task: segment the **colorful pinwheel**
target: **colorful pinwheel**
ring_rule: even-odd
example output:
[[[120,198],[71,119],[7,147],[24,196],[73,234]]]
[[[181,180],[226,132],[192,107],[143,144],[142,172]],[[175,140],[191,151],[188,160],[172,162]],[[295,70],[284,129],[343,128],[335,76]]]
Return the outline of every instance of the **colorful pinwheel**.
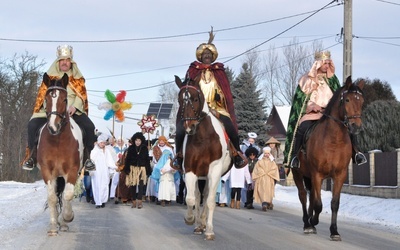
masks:
[[[143,115],[142,120],[137,123],[140,127],[142,129],[142,133],[153,133],[156,127],[160,126],[159,125],[157,122],[156,118],[155,120],[155,115],[149,115],[151,116]]]
[[[104,117],[105,120],[109,120],[110,118],[115,117],[118,122],[123,122],[125,118],[124,113],[125,112],[122,111],[131,109],[132,105],[132,103],[128,102],[125,101],[126,91],[122,90],[115,96],[111,91],[107,89],[105,93],[105,96],[108,101],[109,102],[104,102],[99,104],[98,108],[101,110],[101,109],[106,110],[106,113]]]

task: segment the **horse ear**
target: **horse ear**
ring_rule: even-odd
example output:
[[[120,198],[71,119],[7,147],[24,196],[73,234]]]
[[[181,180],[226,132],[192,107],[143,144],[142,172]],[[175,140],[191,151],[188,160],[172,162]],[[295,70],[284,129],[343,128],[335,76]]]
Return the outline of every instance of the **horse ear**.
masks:
[[[357,86],[362,90],[364,88],[365,84],[365,80],[363,79],[362,79],[358,82]]]
[[[43,78],[43,83],[48,87],[49,87],[51,82],[50,79],[50,78],[47,73],[44,73]]]
[[[175,82],[179,89],[180,88],[182,87],[182,83],[181,79],[177,76],[175,74],[174,78],[175,76]]]
[[[352,84],[352,82],[351,75],[347,77],[345,84],[346,88],[349,89]]]
[[[64,88],[66,88],[69,82],[69,78],[67,74],[65,72],[64,74],[61,80],[62,80],[62,84]]]

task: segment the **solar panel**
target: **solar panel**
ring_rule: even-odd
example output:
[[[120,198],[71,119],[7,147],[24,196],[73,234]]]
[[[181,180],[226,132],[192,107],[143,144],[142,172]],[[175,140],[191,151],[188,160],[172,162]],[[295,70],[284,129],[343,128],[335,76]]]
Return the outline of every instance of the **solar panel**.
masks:
[[[151,115],[155,115],[156,119],[169,119],[173,105],[174,104],[168,103],[150,103],[147,113],[147,116]]]

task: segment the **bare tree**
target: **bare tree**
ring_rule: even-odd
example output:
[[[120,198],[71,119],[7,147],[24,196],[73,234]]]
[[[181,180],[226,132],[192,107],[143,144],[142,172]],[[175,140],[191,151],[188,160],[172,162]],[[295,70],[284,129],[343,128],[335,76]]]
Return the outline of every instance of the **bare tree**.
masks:
[[[265,71],[263,74],[263,79],[265,79],[264,88],[267,92],[266,95],[269,106],[287,104],[291,104],[298,81],[302,75],[308,72],[314,60],[314,51],[321,50],[322,46],[322,42],[315,42],[311,45],[307,47],[300,44],[297,38],[293,38],[284,48],[282,54],[282,59],[280,59],[273,45],[271,47],[265,59]]]
[[[0,152],[2,156],[1,161],[0,176],[0,180],[11,180],[24,181],[33,180],[34,176],[23,171],[19,166],[25,151],[27,144],[27,123],[31,116],[36,95],[38,85],[41,79],[41,74],[40,70],[43,66],[45,62],[36,63],[37,57],[27,53],[18,56],[16,55],[10,60],[4,60],[0,62],[0,135],[2,139],[0,145]]]
[[[251,75],[252,75],[256,85],[258,85],[259,80],[262,78],[261,71],[261,63],[260,52],[257,50],[253,50],[253,51],[246,53],[243,61],[242,64],[246,63],[248,67],[248,69]]]
[[[279,70],[278,71],[279,62],[279,58],[274,45],[271,45],[266,57],[264,58],[265,64],[265,70],[262,75],[264,80],[263,89],[267,107],[270,111],[274,105],[280,105],[285,103],[282,97],[284,97],[279,93],[283,92],[280,90],[282,85],[280,81]]]

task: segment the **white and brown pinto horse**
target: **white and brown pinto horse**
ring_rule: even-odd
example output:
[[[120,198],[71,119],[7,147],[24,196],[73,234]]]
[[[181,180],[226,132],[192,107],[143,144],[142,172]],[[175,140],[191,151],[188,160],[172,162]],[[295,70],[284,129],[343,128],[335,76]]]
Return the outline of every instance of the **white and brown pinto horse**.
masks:
[[[183,84],[179,77],[175,76],[175,81],[180,90],[178,95],[180,108],[178,115],[183,122],[186,133],[183,146],[183,165],[186,187],[186,194],[187,212],[185,216],[185,224],[192,225],[196,222],[194,233],[199,234],[205,233],[205,240],[214,240],[215,236],[213,229],[213,218],[215,206],[215,199],[217,187],[220,181],[221,176],[229,170],[232,166],[230,153],[222,123],[211,113],[199,85],[200,76],[193,80],[189,79]],[[198,181],[199,177],[205,177],[206,183],[204,193],[204,200],[203,209],[200,215],[200,191],[198,187]]]
[[[82,167],[83,147],[81,130],[74,120],[70,118],[68,113],[67,86],[69,81],[67,73],[60,80],[52,79],[45,73],[43,79],[44,84],[48,87],[45,97],[45,103],[47,119],[47,123],[41,128],[39,138],[37,153],[37,159],[38,167],[41,171],[43,180],[47,186],[47,190],[48,194],[47,203],[50,213],[50,227],[48,233],[49,236],[58,235],[58,230],[67,232],[69,228],[66,223],[71,222],[74,218],[71,202],[74,197],[74,186],[78,177],[78,171]]]

